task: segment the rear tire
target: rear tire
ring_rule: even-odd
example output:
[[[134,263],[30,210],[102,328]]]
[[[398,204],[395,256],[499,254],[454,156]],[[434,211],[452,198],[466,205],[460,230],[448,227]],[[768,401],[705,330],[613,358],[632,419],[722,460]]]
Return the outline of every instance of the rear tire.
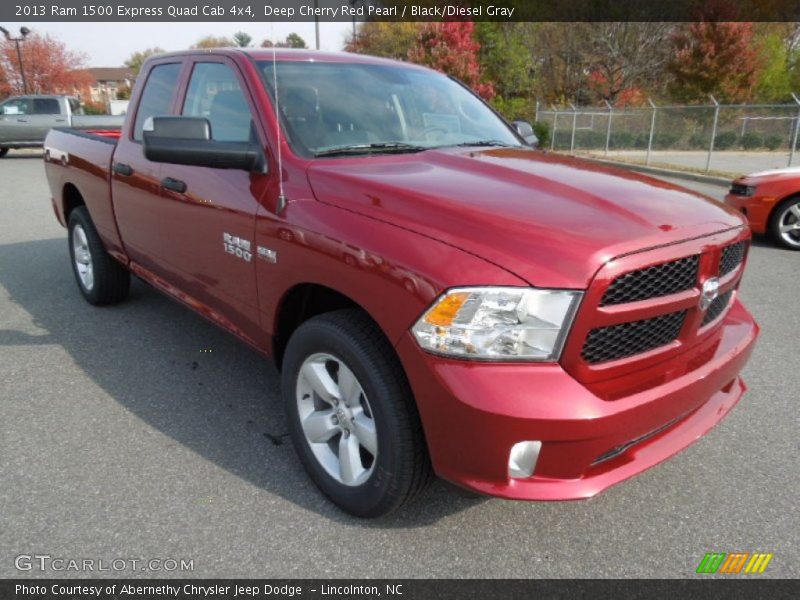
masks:
[[[769,233],[774,242],[785,248],[793,250],[800,250],[800,196],[796,196],[785,200],[776,206],[770,218],[769,227]]]
[[[85,206],[80,206],[71,211],[68,223],[68,237],[71,262],[78,287],[86,300],[93,305],[105,305],[119,303],[128,296],[130,285],[130,273],[107,253]]]
[[[323,493],[343,510],[357,517],[373,518],[388,514],[417,497],[432,481],[432,471],[415,401],[399,360],[381,330],[360,310],[341,310],[314,317],[301,325],[289,340],[282,369],[282,392],[290,434],[299,457],[310,477]]]
[[[0,148],[0,158],[1,158],[5,157],[8,153],[9,152],[9,148]]]

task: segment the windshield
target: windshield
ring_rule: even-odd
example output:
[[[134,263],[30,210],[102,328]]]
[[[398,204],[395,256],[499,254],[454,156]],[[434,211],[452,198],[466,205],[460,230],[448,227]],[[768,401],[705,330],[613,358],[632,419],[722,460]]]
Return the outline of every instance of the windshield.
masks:
[[[277,61],[276,68],[280,106],[284,128],[294,151],[307,156],[336,156],[339,150],[346,150],[350,153],[377,153],[418,151],[436,147],[473,144],[521,146],[520,142],[505,123],[479,99],[458,83],[435,72],[397,66],[344,63],[325,63],[290,61]],[[272,61],[263,61],[259,64],[271,95],[274,99]]]

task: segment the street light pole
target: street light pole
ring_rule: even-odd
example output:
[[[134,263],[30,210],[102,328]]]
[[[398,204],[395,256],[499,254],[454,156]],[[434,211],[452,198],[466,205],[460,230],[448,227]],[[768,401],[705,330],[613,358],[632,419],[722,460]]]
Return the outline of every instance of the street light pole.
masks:
[[[27,81],[25,76],[24,67],[22,59],[20,43],[21,40],[18,38],[13,40],[15,42],[20,71],[21,76],[23,85],[24,94],[28,93]]]
[[[315,16],[315,34],[316,50],[320,50],[320,32],[319,21],[318,0],[314,0]]]
[[[20,37],[12,37],[9,31],[2,27],[0,27],[0,33],[4,34],[7,40],[15,43],[18,61],[23,87],[23,93],[27,95],[28,89],[24,68],[20,43],[24,41],[31,31],[26,27],[20,27]]]
[[[352,43],[353,49],[357,49],[357,41],[356,18],[356,14],[353,10],[352,19],[353,30],[352,35]],[[355,9],[355,5],[361,2],[363,0],[349,0],[349,4],[351,5],[351,8]]]

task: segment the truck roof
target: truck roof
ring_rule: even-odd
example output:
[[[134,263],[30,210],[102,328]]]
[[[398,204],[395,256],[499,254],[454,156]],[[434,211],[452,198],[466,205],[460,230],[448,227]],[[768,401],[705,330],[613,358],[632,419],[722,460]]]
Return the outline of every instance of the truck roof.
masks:
[[[334,52],[305,49],[271,48],[231,48],[192,49],[156,55],[154,59],[169,56],[225,55],[245,54],[256,60],[272,60],[273,56],[278,60],[295,61],[372,64],[395,65],[400,65],[410,68],[426,70],[426,68],[412,63],[360,54],[344,52]]]

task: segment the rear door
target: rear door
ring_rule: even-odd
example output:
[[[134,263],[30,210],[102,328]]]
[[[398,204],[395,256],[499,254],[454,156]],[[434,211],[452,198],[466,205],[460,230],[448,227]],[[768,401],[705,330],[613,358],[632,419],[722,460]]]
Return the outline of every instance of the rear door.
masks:
[[[254,232],[256,211],[272,174],[252,173],[239,170],[163,164],[161,176],[163,180],[169,179],[185,183],[186,189],[182,192],[164,188],[162,192],[164,201],[160,211],[165,238],[169,240],[169,251],[165,254],[172,280],[180,281],[184,291],[202,304],[215,320],[222,320],[226,326],[257,345],[261,345],[257,305]],[[194,58],[183,99],[179,104],[180,115],[205,118],[210,121],[213,140],[229,142],[256,141],[265,148],[265,136],[256,117],[255,105],[244,79],[235,63],[225,56]]]
[[[43,141],[47,133],[51,128],[67,126],[68,122],[66,112],[66,102],[56,97],[33,97],[31,102],[32,106],[31,112],[28,118],[28,126],[31,140],[36,141]]]
[[[169,245],[165,241],[161,224],[163,203],[160,184],[162,165],[145,159],[142,149],[142,133],[145,121],[150,117],[172,115],[177,97],[183,65],[182,59],[174,58],[154,63],[143,76],[144,86],[133,100],[136,112],[131,114],[115,151],[112,166],[112,197],[117,223],[126,252],[131,260],[153,273],[163,276],[166,272],[164,265],[165,254],[169,252]]]

